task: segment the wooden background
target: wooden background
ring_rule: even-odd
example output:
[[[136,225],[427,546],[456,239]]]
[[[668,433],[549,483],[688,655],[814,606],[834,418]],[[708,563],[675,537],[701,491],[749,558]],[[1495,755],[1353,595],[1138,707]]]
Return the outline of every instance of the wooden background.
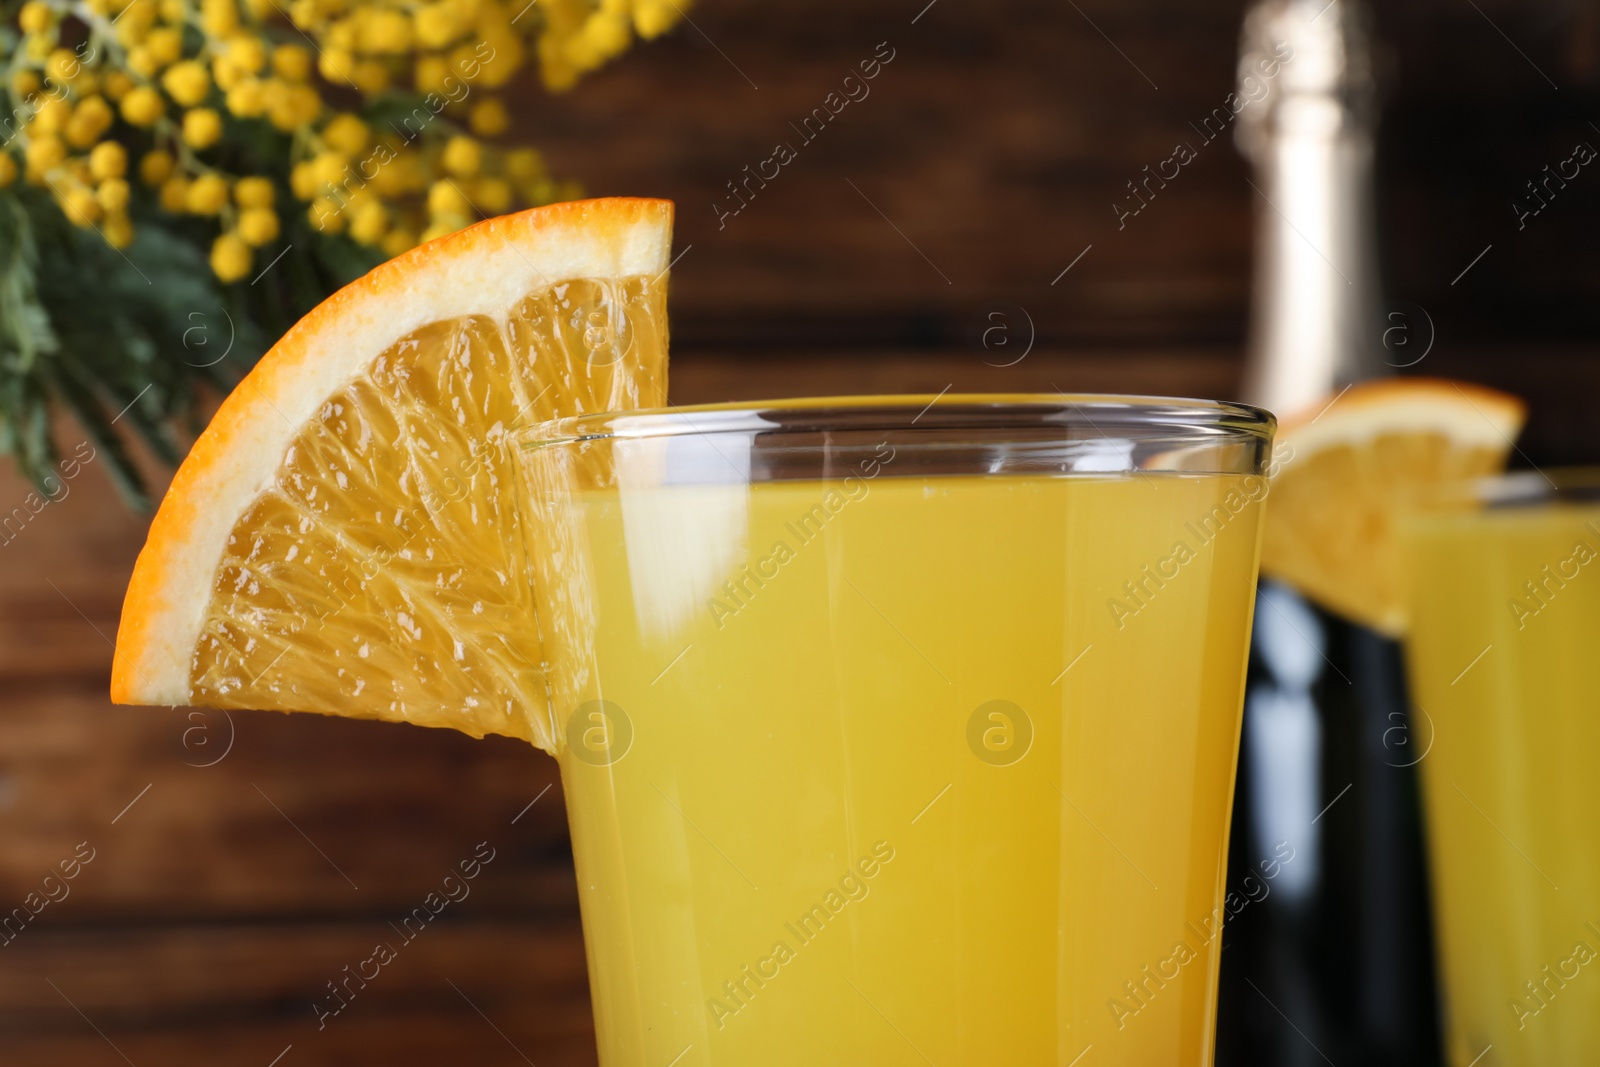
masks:
[[[1157,160],[1229,91],[1241,4],[1219,0],[1028,0],[901,2],[699,0],[692,26],[632,54],[555,106],[533,91],[523,106],[525,130],[594,192],[663,194],[679,201],[679,261],[673,280],[675,402],[869,391],[1086,389],[1229,396],[1236,391],[1248,293],[1253,196],[1232,146],[1218,140],[1121,233],[1110,205],[1126,181]],[[92,466],[0,553],[0,912],[16,907],[82,841],[96,850],[70,888],[0,950],[0,1063],[38,1065],[591,1064],[592,1037],[570,855],[553,761],[519,743],[309,717],[111,708],[105,698],[121,593],[144,530]],[[1583,140],[1600,146],[1600,10],[1593,1],[1394,0],[1379,13],[1389,91],[1380,184],[1387,292],[1432,316],[1438,337],[1420,371],[1489,381],[1530,395],[1535,418],[1523,448],[1530,463],[1592,460],[1596,361],[1600,174],[1583,174],[1520,232],[1510,205],[1523,184]],[[320,1032],[311,1003],[483,840],[497,851],[465,902],[452,907]],[[717,228],[718,196],[884,40],[896,51],[862,103],[852,105],[739,215]],[[998,321],[1014,348],[984,350],[980,334]],[[26,492],[9,473],[0,478],[5,511]]]

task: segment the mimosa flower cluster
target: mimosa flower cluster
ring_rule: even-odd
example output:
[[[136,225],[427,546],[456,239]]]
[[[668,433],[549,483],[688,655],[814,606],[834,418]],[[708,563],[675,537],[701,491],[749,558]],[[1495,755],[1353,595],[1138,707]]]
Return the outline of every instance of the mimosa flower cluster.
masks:
[[[552,179],[537,149],[498,144],[513,120],[504,96],[523,67],[535,65],[546,89],[559,91],[628,49],[634,37],[654,38],[675,24],[685,0],[37,0],[25,0],[0,24],[0,95],[0,188],[21,181],[46,189],[70,222],[97,230],[114,248],[130,244],[140,210],[204,220],[211,228],[210,265],[221,281],[237,281],[251,272],[260,251],[280,242],[287,212],[302,212],[313,228],[392,255],[489,215],[577,196],[576,186]]]

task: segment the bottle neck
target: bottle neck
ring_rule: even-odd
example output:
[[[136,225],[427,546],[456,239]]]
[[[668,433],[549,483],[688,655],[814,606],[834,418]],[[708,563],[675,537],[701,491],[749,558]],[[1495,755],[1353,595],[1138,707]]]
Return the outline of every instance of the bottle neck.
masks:
[[[1380,295],[1376,245],[1373,166],[1376,112],[1366,11],[1350,0],[1264,0],[1247,14],[1241,50],[1238,97],[1243,102],[1238,129],[1239,146],[1252,163],[1257,232],[1252,311],[1244,399],[1290,418],[1351,383],[1384,373],[1378,311]]]

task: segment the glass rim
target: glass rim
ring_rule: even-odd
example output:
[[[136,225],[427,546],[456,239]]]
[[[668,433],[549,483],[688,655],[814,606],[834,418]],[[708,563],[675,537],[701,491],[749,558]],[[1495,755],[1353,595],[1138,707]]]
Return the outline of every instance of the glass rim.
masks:
[[[1224,443],[1230,440],[1270,442],[1277,428],[1277,418],[1267,410],[1238,402],[1129,394],[1059,393],[942,394],[897,394],[809,397],[665,407],[564,417],[536,424],[517,434],[522,451],[602,440],[632,440],[729,433],[792,432],[991,432],[1012,429],[1081,428],[1108,438],[1131,437],[1152,443]]]
[[[1600,504],[1600,466],[1576,466],[1572,467],[1522,469],[1449,483],[1433,498],[1436,504],[1476,505],[1495,511],[1563,504]]]

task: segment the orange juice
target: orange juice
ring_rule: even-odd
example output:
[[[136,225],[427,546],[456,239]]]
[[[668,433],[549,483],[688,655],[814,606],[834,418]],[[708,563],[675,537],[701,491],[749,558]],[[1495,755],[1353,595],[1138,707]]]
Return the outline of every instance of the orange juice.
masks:
[[[535,531],[532,554],[553,561],[540,611],[555,713],[567,723],[562,765],[580,887],[602,1064],[608,1067],[757,1067],[1211,1063],[1229,813],[1264,487],[1259,479],[1204,475],[897,477],[889,446],[842,480],[610,488],[576,495]]]
[[[1443,514],[1415,520],[1409,536],[1413,592],[1407,651],[1415,704],[1412,733],[1431,748],[1421,764],[1449,1057],[1453,1067],[1466,1067],[1493,1046],[1483,1062],[1524,1067],[1590,1063],[1600,1052],[1600,781],[1593,766],[1600,757],[1600,723],[1594,700],[1600,689],[1600,507],[1550,505]]]

